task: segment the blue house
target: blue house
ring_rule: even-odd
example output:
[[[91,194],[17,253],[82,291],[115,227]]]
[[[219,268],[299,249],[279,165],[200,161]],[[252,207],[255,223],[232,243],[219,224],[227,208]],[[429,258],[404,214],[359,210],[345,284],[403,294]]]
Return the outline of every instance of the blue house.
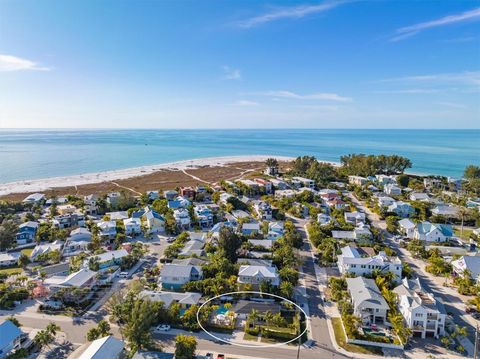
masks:
[[[191,281],[201,280],[203,276],[202,268],[199,266],[188,265],[170,264],[166,264],[162,269],[160,273],[159,282],[161,283],[162,289],[177,290],[181,289],[183,285]]]
[[[16,234],[16,240],[18,245],[20,245],[34,242],[36,233],[38,229],[39,225],[37,222],[30,221],[28,222],[23,223],[18,227],[18,231]]]
[[[0,358],[5,358],[11,353],[21,347],[21,341],[27,335],[21,331],[18,327],[9,320],[4,320],[0,325]]]

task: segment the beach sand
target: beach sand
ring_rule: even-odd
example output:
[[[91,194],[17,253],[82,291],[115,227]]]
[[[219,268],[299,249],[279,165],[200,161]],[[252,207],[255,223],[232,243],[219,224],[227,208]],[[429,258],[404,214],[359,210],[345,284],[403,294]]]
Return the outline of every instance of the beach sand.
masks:
[[[22,200],[26,195],[36,192],[59,196],[68,194],[87,195],[92,193],[103,194],[112,191],[118,191],[124,189],[138,194],[150,190],[161,190],[170,189],[180,186],[190,186],[205,183],[215,183],[221,180],[238,178],[250,172],[264,170],[264,161],[268,158],[276,158],[282,167],[295,158],[282,156],[253,155],[248,156],[217,157],[188,160],[170,163],[95,173],[22,181],[0,184],[0,198],[11,200]]]

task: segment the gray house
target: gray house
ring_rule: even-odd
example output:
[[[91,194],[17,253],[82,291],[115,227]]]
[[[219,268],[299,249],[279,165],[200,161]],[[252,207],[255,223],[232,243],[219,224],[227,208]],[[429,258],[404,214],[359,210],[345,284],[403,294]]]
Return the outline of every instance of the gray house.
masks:
[[[358,277],[354,278],[346,278],[348,291],[350,295],[354,309],[354,314],[362,320],[363,325],[369,325],[377,323],[383,323],[386,321],[387,313],[389,306],[381,294],[374,280],[362,277]]]

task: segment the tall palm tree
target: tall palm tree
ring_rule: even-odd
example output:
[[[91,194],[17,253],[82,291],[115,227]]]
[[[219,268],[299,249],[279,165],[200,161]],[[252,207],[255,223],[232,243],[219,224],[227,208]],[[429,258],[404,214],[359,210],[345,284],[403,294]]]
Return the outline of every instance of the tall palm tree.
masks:
[[[256,325],[256,321],[258,320],[259,316],[259,314],[257,310],[256,309],[252,309],[248,316],[248,319],[253,322],[253,327],[257,326]]]

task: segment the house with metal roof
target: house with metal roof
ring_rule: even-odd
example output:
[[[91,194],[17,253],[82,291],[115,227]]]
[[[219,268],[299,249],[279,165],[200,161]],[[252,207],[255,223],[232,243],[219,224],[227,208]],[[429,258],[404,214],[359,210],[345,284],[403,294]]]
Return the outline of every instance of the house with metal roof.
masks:
[[[346,278],[347,288],[350,295],[354,310],[354,314],[359,317],[364,325],[369,325],[377,323],[384,323],[386,320],[389,307],[386,301],[382,295],[374,280],[362,277],[356,277],[354,278]]]
[[[396,201],[389,206],[388,205],[387,212],[391,212],[394,213],[400,217],[404,218],[409,217],[415,214],[415,209],[408,203],[406,203],[402,201]]]
[[[190,292],[178,293],[180,292],[157,291],[153,291],[145,290],[140,292],[139,296],[141,299],[145,299],[156,302],[163,302],[166,309],[173,303],[177,303],[184,309],[188,308],[193,305],[197,305],[199,303],[202,296],[200,293]]]
[[[397,286],[393,291],[398,297],[398,307],[404,318],[407,325],[412,331],[414,335],[420,335],[423,339],[427,336],[434,336],[436,337],[445,335],[445,323],[447,315],[444,305],[439,299],[435,298],[433,294],[426,291],[422,286],[418,278],[410,280],[404,278],[401,285]]]
[[[27,335],[19,329],[15,324],[9,320],[4,320],[0,325],[0,359],[6,358],[9,354],[18,349],[21,348],[21,341]]]
[[[414,234],[414,238],[420,240],[428,242],[444,242],[449,240],[453,235],[453,230],[450,225],[442,224],[433,224],[427,221],[423,221],[425,222],[418,223],[415,230]]]
[[[78,271],[67,275],[56,275],[46,279],[45,284],[51,288],[63,288],[67,287],[84,288],[92,288],[95,284],[95,280],[97,272],[91,270],[87,268],[83,268]]]
[[[26,243],[31,243],[35,240],[35,236],[39,226],[39,222],[29,221],[19,225],[18,228],[16,235],[16,239],[17,245],[28,244]]]
[[[77,359],[119,359],[123,357],[124,351],[124,342],[111,335],[106,337],[95,340],[91,343],[88,347]]]
[[[249,284],[255,287],[260,285],[263,282],[267,282],[274,286],[278,286],[280,283],[280,279],[279,275],[275,266],[267,266],[245,265],[241,265],[239,269],[238,276],[238,283],[243,284]]]
[[[183,285],[191,281],[199,280],[203,278],[203,272],[201,266],[187,265],[167,264],[160,270],[159,282],[161,285],[162,289],[178,290],[182,288]]]
[[[408,218],[405,218],[399,221],[398,220],[399,230],[405,237],[410,238],[414,238],[415,231],[416,227],[416,224]]]
[[[463,256],[458,259],[451,262],[453,271],[455,275],[459,276],[463,276],[466,270],[470,274],[471,278],[478,283],[480,283],[480,256]]]

